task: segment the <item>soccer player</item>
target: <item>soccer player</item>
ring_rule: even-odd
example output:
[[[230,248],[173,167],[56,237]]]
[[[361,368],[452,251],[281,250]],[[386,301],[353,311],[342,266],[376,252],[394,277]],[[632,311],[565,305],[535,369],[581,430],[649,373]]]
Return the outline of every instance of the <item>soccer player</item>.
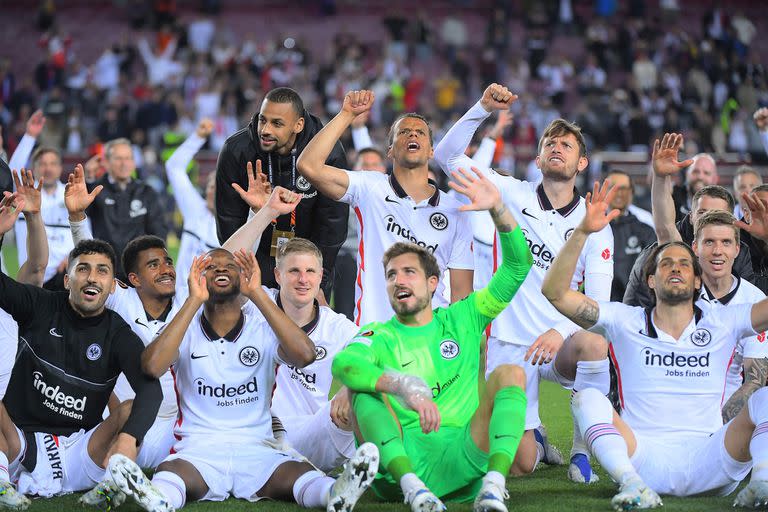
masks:
[[[159,383],[142,372],[140,362],[143,343],[117,314],[105,308],[106,299],[114,289],[115,254],[106,242],[95,240],[78,244],[69,255],[69,271],[65,277],[66,292],[53,292],[16,282],[4,274],[0,274],[0,307],[8,312],[19,325],[19,346],[7,393],[0,408],[0,503],[8,508],[25,509],[30,503],[23,493],[51,496],[90,488],[102,479],[106,465],[119,457],[132,459],[136,457],[137,449],[156,414],[162,397]],[[122,371],[137,394],[135,400],[124,404],[102,422],[102,415],[117,377]],[[17,194],[6,196],[0,203],[0,234],[10,230],[23,205]],[[19,493],[12,487],[11,481],[19,483]]]
[[[269,409],[278,363],[302,368],[316,359],[315,346],[302,329],[289,319],[262,289],[259,266],[253,253],[239,252],[235,255],[224,249],[215,249],[194,259],[189,278],[189,296],[175,317],[147,348],[142,357],[142,367],[148,375],[160,376],[172,368],[179,400],[179,417],[173,432],[177,439],[173,452],[157,469],[151,483],[143,477],[137,465],[126,458],[110,468],[114,483],[127,495],[131,495],[147,511],[180,509],[188,500],[222,501],[229,496],[255,501],[260,498],[293,499],[304,507],[327,506],[329,511],[349,511],[374,477],[378,464],[378,453],[374,445],[365,444],[360,447],[340,478],[336,482],[307,463],[275,447]],[[240,293],[252,301],[246,308],[241,307]],[[261,314],[249,310],[254,304]]]
[[[388,175],[371,172],[350,172],[325,164],[326,159],[337,141],[355,118],[369,112],[375,98],[371,91],[351,91],[346,94],[341,110],[309,143],[300,156],[297,165],[300,173],[322,193],[331,198],[349,203],[357,214],[360,242],[358,258],[355,323],[361,325],[374,321],[385,321],[392,317],[393,311],[384,294],[386,282],[382,269],[374,264],[394,242],[409,241],[429,250],[436,257],[441,273],[449,268],[452,302],[465,297],[472,291],[472,277],[473,259],[471,251],[472,232],[468,217],[459,213],[459,203],[439,190],[436,184],[428,179],[428,163],[433,154],[431,128],[422,116],[411,113],[400,116],[391,126],[387,156],[393,159],[393,172]],[[433,298],[435,307],[447,305],[443,295],[443,284],[439,283]]]
[[[334,357],[357,333],[358,327],[344,316],[319,303],[318,298],[322,273],[322,254],[311,241],[301,238],[293,238],[278,248],[274,277],[281,288],[265,290],[287,316],[306,333],[315,345],[316,360],[303,368],[292,365],[281,365],[277,370],[276,387],[272,399],[272,414],[278,416],[286,430],[286,437],[289,444],[321,471],[329,471],[339,466],[355,454],[354,439],[348,418],[349,402],[347,391],[342,389],[329,401],[329,394],[332,389],[331,363]],[[224,248],[233,252],[252,247],[260,238],[266,225],[255,222],[255,215],[224,244]],[[287,204],[299,203],[300,196],[278,186],[274,191]]]
[[[508,304],[530,270],[532,259],[522,232],[493,184],[476,170],[477,178],[462,172],[450,186],[472,199],[462,210],[490,210],[502,246],[502,262],[487,287],[446,308],[432,309],[431,299],[437,288],[440,272],[435,257],[427,250],[413,243],[396,243],[385,254],[383,260],[387,282],[386,291],[395,314],[389,321],[368,324],[335,359],[332,368],[334,375],[353,391],[353,408],[361,440],[375,442],[382,456],[382,477],[373,483],[377,495],[385,499],[404,498],[414,512],[434,512],[446,509],[440,499],[463,501],[474,499],[475,511],[505,511],[505,480],[524,430],[525,404],[525,374],[518,366],[500,364],[491,374],[481,397],[478,392],[480,347],[484,329]]]
[[[574,390],[595,387],[605,394],[609,393],[610,381],[607,343],[601,337],[583,330],[555,310],[542,295],[540,288],[543,277],[584,213],[584,200],[578,196],[574,185],[577,175],[587,168],[588,162],[584,138],[577,126],[559,118],[551,123],[541,136],[536,162],[543,174],[541,184],[531,183],[500,175],[487,168],[480,168],[501,191],[504,202],[518,221],[534,258],[533,268],[508,307],[493,322],[488,342],[486,377],[500,364],[517,364],[525,369],[527,376],[526,392],[527,396],[526,434],[521,442],[513,469],[514,473],[531,473],[540,461],[559,463],[559,457],[551,455],[545,435],[539,428],[538,393],[540,376]],[[449,131],[435,149],[435,158],[445,172],[474,165],[464,152],[473,134],[486,118],[495,110],[507,110],[516,98],[506,87],[493,83],[484,92],[482,97]],[[609,226],[591,239],[569,283],[575,288],[583,284],[588,295],[599,300],[609,300],[613,273],[613,237]],[[574,426],[574,439],[568,478],[578,482],[594,482],[598,479],[590,467],[587,449]]]
[[[619,213],[618,209],[607,213],[614,191],[596,184],[586,200],[586,214],[547,273],[542,288],[544,294],[558,310],[584,328],[593,328],[605,333],[612,342],[611,352],[615,362],[623,411],[621,417],[616,414],[607,398],[594,388],[577,392],[572,401],[573,412],[592,453],[620,487],[611,501],[615,510],[650,508],[662,505],[659,493],[686,496],[707,492],[726,495],[752,470],[751,482],[737,497],[735,505],[755,507],[768,503],[768,397],[768,391],[761,389],[750,396],[745,407],[727,424],[723,426],[720,408],[724,383],[732,353],[739,339],[768,328],[768,301],[730,306],[726,316],[718,309],[698,309],[694,304],[701,281],[701,268],[691,248],[680,242],[671,242],[658,247],[648,259],[646,284],[653,290],[656,302],[653,308],[645,309],[607,301],[596,301],[569,287],[568,282],[588,237],[602,229]]]

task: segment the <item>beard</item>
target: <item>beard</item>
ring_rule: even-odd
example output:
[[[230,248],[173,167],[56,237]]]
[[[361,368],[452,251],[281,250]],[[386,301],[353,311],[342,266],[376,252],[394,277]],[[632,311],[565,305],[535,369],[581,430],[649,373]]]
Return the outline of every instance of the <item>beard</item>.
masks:
[[[663,302],[668,305],[676,305],[688,302],[692,302],[696,290],[692,288],[685,289],[675,288],[662,288],[657,291],[658,295],[657,299],[659,302]]]
[[[220,304],[232,301],[240,295],[240,282],[239,277],[235,280],[232,280],[229,287],[223,290],[218,290],[214,289],[212,284],[208,284],[209,300],[214,304]]]
[[[401,303],[391,297],[390,303],[397,316],[403,317],[415,315],[431,305],[431,298],[426,296],[422,297],[417,297],[415,304],[411,306],[405,303]]]
[[[573,179],[579,172],[576,164],[571,168],[566,167],[564,170],[553,170],[546,162],[542,162],[541,171],[543,176],[552,181],[561,182],[567,182]]]

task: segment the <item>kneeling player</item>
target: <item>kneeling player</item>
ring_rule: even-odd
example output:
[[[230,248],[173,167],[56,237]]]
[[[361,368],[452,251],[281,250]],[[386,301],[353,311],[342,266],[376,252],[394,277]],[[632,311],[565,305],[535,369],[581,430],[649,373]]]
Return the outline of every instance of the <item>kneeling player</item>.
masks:
[[[439,268],[432,254],[415,244],[397,243],[385,253],[384,262],[388,296],[396,315],[389,322],[368,324],[334,360],[332,373],[354,392],[353,408],[361,438],[379,446],[385,469],[373,488],[381,498],[390,499],[405,496],[413,511],[439,511],[445,508],[439,498],[458,501],[475,499],[475,510],[505,511],[505,480],[524,430],[525,410],[525,373],[518,366],[502,365],[491,374],[482,397],[478,397],[479,351],[483,331],[490,321],[505,308],[529,271],[533,260],[524,237],[515,220],[502,203],[498,189],[478,172],[476,178],[456,175],[457,182],[450,185],[472,200],[463,210],[488,209],[500,234],[503,262],[487,287],[446,308],[431,309],[431,295],[437,287]]]
[[[115,484],[148,511],[164,511],[182,507],[188,499],[220,501],[232,496],[253,501],[261,498],[290,499],[305,507],[325,506],[334,511],[350,510],[363,491],[370,485],[378,466],[378,452],[373,444],[365,444],[360,447],[339,479],[335,481],[305,462],[275,448],[270,411],[270,401],[277,364],[304,366],[315,360],[315,347],[306,334],[279,309],[261,287],[259,267],[253,254],[242,252],[235,256],[223,249],[214,249],[204,257],[195,258],[189,276],[189,297],[172,321],[145,350],[142,359],[144,372],[161,376],[170,366],[175,378],[179,401],[179,416],[174,432],[178,440],[171,455],[159,465],[151,483],[144,479],[135,463],[125,459],[123,464],[111,465],[110,470]],[[261,315],[250,312],[239,303],[241,292],[259,308]]]
[[[720,411],[724,382],[735,346],[740,339],[768,328],[768,301],[730,306],[726,316],[709,307],[703,311],[693,306],[701,283],[701,269],[691,248],[680,242],[664,243],[652,252],[646,265],[646,283],[655,295],[656,306],[648,310],[619,303],[597,302],[568,287],[567,283],[588,235],[601,229],[618,214],[618,210],[605,214],[615,192],[596,186],[591,198],[587,196],[587,212],[547,274],[541,290],[558,310],[584,328],[593,328],[604,332],[611,341],[623,410],[621,418],[614,412],[607,398],[592,388],[576,393],[572,402],[574,415],[590,450],[621,488],[611,502],[617,511],[661,506],[660,494],[686,496],[707,492],[726,495],[753,469],[751,482],[738,496],[735,505],[764,506],[768,501],[768,397],[768,390],[762,389],[754,393],[738,415],[723,427]]]

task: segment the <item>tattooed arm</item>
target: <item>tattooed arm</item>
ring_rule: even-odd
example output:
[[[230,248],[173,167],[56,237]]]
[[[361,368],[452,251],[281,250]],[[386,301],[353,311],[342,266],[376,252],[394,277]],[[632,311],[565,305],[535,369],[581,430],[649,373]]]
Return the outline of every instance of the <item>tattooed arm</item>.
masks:
[[[723,422],[726,423],[736,416],[746,404],[750,396],[757,390],[765,385],[768,377],[768,358],[757,359],[751,358],[744,358],[743,365],[744,383],[734,393],[725,404],[722,409]]]

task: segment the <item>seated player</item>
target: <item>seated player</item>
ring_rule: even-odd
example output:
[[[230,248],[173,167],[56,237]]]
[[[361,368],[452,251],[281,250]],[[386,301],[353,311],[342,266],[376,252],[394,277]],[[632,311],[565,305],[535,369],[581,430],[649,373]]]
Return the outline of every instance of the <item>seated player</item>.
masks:
[[[768,503],[768,421],[768,391],[762,389],[754,393],[737,416],[723,427],[720,408],[723,388],[732,354],[738,341],[768,327],[768,301],[730,306],[727,315],[712,307],[702,310],[694,306],[701,283],[701,268],[691,248],[680,242],[661,244],[649,257],[645,273],[647,286],[655,293],[655,307],[647,309],[611,302],[598,302],[567,286],[587,237],[600,230],[620,212],[616,210],[606,213],[615,191],[596,185],[592,193],[586,196],[587,213],[548,272],[542,287],[543,293],[560,312],[584,328],[593,328],[606,334],[612,342],[611,352],[616,368],[623,411],[620,418],[613,410],[607,398],[593,388],[577,392],[572,402],[573,413],[592,453],[620,487],[611,502],[616,510],[653,508],[662,505],[659,494],[686,496],[707,492],[728,495],[752,469],[751,483],[737,496],[735,505],[754,507]]]
[[[190,270],[188,298],[175,317],[142,354],[142,367],[148,375],[160,376],[172,367],[179,400],[179,416],[174,431],[177,440],[173,453],[159,466],[151,482],[142,476],[139,467],[127,458],[109,468],[115,485],[149,511],[167,511],[183,507],[187,500],[221,501],[230,496],[254,501],[265,498],[295,501],[305,507],[325,507],[334,512],[348,512],[373,479],[378,466],[378,452],[373,444],[361,445],[338,480],[333,480],[307,463],[275,447],[270,406],[277,364],[303,367],[315,360],[315,346],[305,333],[280,310],[262,288],[260,271],[253,253],[240,252],[235,256],[225,249],[214,249],[202,257],[196,257]],[[241,305],[241,292],[260,310],[258,314]]]
[[[489,210],[500,235],[502,250],[502,263],[487,287],[446,308],[431,309],[431,296],[436,290],[440,271],[435,259],[429,251],[410,243],[396,243],[385,253],[383,261],[390,304],[397,314],[387,322],[368,324],[335,359],[332,368],[334,375],[353,391],[353,409],[361,439],[375,443],[381,452],[383,471],[372,487],[382,499],[404,498],[414,512],[440,511],[446,509],[440,499],[466,501],[475,498],[475,511],[505,511],[505,480],[523,433],[526,407],[524,371],[515,365],[501,365],[491,374],[481,398],[478,391],[480,345],[484,329],[507,305],[530,270],[532,258],[523,234],[492,183],[475,169],[477,177],[455,174],[456,181],[450,186],[472,200],[462,210]]]

